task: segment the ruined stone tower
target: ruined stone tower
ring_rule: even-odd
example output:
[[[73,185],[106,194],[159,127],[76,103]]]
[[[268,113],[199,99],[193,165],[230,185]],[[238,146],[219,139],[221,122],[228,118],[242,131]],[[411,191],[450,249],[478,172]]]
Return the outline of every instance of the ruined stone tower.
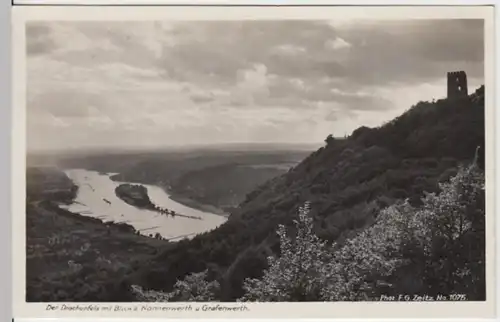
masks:
[[[458,71],[454,72],[448,72],[447,77],[447,95],[448,99],[452,99],[464,97],[468,97],[467,77],[465,71]]]

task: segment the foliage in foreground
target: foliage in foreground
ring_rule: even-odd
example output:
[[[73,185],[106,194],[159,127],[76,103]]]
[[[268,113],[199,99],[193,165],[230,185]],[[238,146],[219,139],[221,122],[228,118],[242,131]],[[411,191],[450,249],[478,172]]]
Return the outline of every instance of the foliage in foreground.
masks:
[[[307,201],[311,203],[310,217],[314,218],[314,225],[317,236],[330,242],[349,239],[372,223],[376,215],[397,200],[409,198],[411,206],[420,207],[423,191],[438,192],[438,182],[444,182],[456,174],[459,164],[470,162],[474,150],[479,145],[484,146],[484,104],[465,98],[459,101],[442,99],[435,102],[421,102],[393,121],[376,128],[363,127],[355,131],[347,139],[337,139],[314,152],[283,175],[268,181],[251,192],[238,207],[230,210],[231,215],[228,221],[213,231],[198,235],[192,239],[173,243],[139,267],[126,277],[126,284],[138,284],[146,288],[170,292],[177,280],[192,272],[198,272],[209,269],[211,279],[217,279],[221,285],[221,301],[230,302],[243,297],[242,281],[246,278],[261,278],[264,268],[268,267],[267,258],[272,253],[279,254],[279,239],[275,232],[279,223],[293,230],[293,221],[297,209]],[[167,155],[154,158],[161,167],[150,167],[151,157],[147,157],[147,164],[138,165],[135,171],[165,183],[166,175],[155,171],[160,168],[176,172],[185,172],[189,159],[178,158],[183,164],[182,169],[167,166],[164,159],[171,158]],[[254,157],[254,153],[245,153],[245,159]],[[211,156],[205,154],[200,160],[205,160]],[[125,172],[116,169],[111,172]],[[403,284],[413,283],[411,279]]]
[[[216,281],[208,282],[206,281],[208,270],[204,270],[206,271],[190,274],[183,280],[178,280],[174,286],[174,290],[172,292],[168,293],[151,290],[145,290],[141,287],[137,285],[133,285],[132,288],[133,293],[137,296],[138,300],[145,302],[157,302],[180,301],[192,301],[203,302],[215,300],[216,296],[220,289],[219,283]]]
[[[278,232],[280,239],[280,256],[268,258],[269,265],[261,278],[246,279],[243,286],[245,294],[240,301],[336,301],[377,300],[382,295],[390,295],[399,292],[427,295],[466,293],[469,300],[481,300],[485,297],[484,188],[484,175],[475,163],[471,167],[461,169],[449,182],[440,184],[440,193],[427,193],[422,201],[423,205],[417,208],[413,206],[406,200],[388,207],[378,215],[375,223],[353,238],[340,244],[323,242],[313,231],[313,219],[309,216],[310,206],[307,202],[299,211],[298,218],[295,222],[296,232],[294,238],[290,237],[284,226],[279,225]],[[188,275],[185,280],[176,282],[173,293],[146,291],[137,286],[132,287],[134,292],[141,301],[215,301],[219,283],[206,281],[207,271]],[[419,279],[421,283],[410,287],[400,283],[406,279]]]

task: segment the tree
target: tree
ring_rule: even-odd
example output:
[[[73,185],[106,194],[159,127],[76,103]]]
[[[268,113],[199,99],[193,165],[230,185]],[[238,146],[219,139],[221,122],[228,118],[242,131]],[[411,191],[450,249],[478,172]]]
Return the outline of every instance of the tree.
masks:
[[[295,222],[297,232],[294,240],[288,237],[284,226],[279,226],[280,247],[281,253],[277,258],[269,257],[269,266],[261,279],[247,279],[244,283],[245,295],[239,300],[246,301],[309,301],[376,300],[384,290],[389,291],[395,287],[392,283],[394,273],[404,266],[413,267],[413,276],[423,276],[426,289],[448,294],[468,291],[462,285],[471,286],[470,296],[479,299],[484,292],[484,176],[474,163],[470,168],[461,168],[457,175],[448,182],[440,185],[441,193],[427,193],[420,208],[415,208],[406,200],[393,205],[381,211],[374,224],[341,245],[328,245],[314,234],[312,220],[309,216],[309,203],[299,210],[299,219]]]
[[[216,281],[207,282],[207,278],[208,270],[196,273],[192,273],[186,276],[184,280],[178,280],[174,286],[174,289],[171,293],[151,290],[143,290],[141,286],[135,285],[132,286],[132,291],[139,301],[150,302],[190,301],[205,302],[210,301],[214,301],[220,289],[220,284]]]
[[[279,226],[280,245],[281,255],[277,258],[269,257],[269,267],[261,279],[247,279],[244,284],[245,294],[241,301],[329,301],[365,299],[370,287],[377,287],[384,283],[376,278],[388,276],[399,263],[399,259],[390,257],[394,242],[399,236],[397,225],[387,225],[387,221],[394,220],[387,211],[380,217],[379,222],[352,239],[347,241],[344,245],[328,245],[325,241],[321,241],[313,232],[313,222],[309,215],[309,203],[299,210],[299,217],[295,224],[297,232],[294,241],[287,236],[284,226]],[[370,286],[370,277],[374,283]]]
[[[280,244],[280,255],[268,257],[268,267],[261,278],[246,278],[243,283],[244,294],[239,301],[341,301],[378,300],[381,294],[402,292],[408,294],[406,286],[399,285],[401,269],[409,269],[409,279],[422,279],[422,286],[411,292],[423,295],[448,294],[467,294],[469,299],[482,300],[485,296],[484,172],[475,164],[467,168],[460,168],[456,176],[441,184],[439,193],[427,193],[422,200],[422,206],[414,207],[406,200],[394,204],[381,211],[373,224],[350,239],[332,244],[322,240],[314,233],[309,202],[300,208],[295,223],[295,235],[292,239],[283,224],[279,226],[277,232]],[[176,283],[172,292],[144,291],[139,285],[132,288],[138,299],[144,301],[214,301],[219,293],[219,285],[217,281],[207,282],[207,271],[188,275],[185,279]]]
[[[335,140],[335,139],[332,134],[328,135],[324,142],[328,145],[334,142]]]
[[[246,301],[312,301],[320,299],[323,280],[325,275],[323,263],[331,261],[332,253],[325,241],[321,241],[313,232],[313,220],[309,216],[310,206],[308,202],[299,210],[298,219],[294,221],[297,230],[295,239],[289,238],[284,225],[280,225],[277,231],[280,239],[280,247],[281,253],[280,257],[268,257],[269,268],[264,272],[264,276],[260,279],[245,279],[243,287],[246,293],[241,300]]]
[[[467,293],[471,299],[484,297],[484,281],[485,243],[484,220],[485,215],[484,192],[484,174],[475,162],[471,167],[459,169],[457,175],[451,178],[449,182],[441,183],[439,193],[427,193],[423,201],[423,206],[417,209],[405,204],[406,210],[400,208],[394,208],[395,213],[407,216],[407,229],[410,234],[405,239],[407,248],[411,246],[413,252],[406,258],[414,263],[414,268],[422,276],[427,287],[425,291],[428,295],[450,293]]]

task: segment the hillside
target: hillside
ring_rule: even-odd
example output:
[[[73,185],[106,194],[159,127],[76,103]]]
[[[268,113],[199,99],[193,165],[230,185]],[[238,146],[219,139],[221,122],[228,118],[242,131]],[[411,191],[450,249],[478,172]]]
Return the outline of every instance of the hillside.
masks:
[[[70,202],[75,196],[78,188],[64,173],[53,167],[34,167],[32,168],[27,168],[26,175],[27,179],[26,184],[26,188],[27,202],[33,199],[57,200],[63,202]]]
[[[245,151],[231,150],[229,151],[198,151],[174,154],[144,156],[140,159],[135,157],[136,162],[122,169],[120,173],[112,176],[112,180],[154,184],[164,188],[179,202],[191,205],[193,207],[219,213],[229,213],[241,202],[245,199],[246,194],[252,191],[258,186],[270,179],[285,173],[290,166],[296,164],[306,157],[310,152],[300,151]],[[93,163],[100,169],[101,165],[97,163]]]
[[[62,209],[57,205],[72,203],[77,193],[77,188],[65,173],[55,168],[27,168],[26,235],[26,302],[62,302],[75,301],[79,302],[94,301],[131,301],[126,288],[121,288],[122,277],[131,270],[138,269],[144,261],[158,253],[168,242],[136,234],[134,228],[125,223],[104,222],[99,219],[80,215]]]
[[[252,191],[261,184],[273,178],[283,174],[290,168],[291,164],[272,164],[268,166],[262,165],[257,165],[223,164],[189,172],[181,176],[173,183],[169,192],[173,193],[174,199],[176,195],[190,196],[193,199],[205,204],[209,204],[226,211],[230,212],[242,202],[244,201],[247,193]]]
[[[270,151],[251,150],[246,152],[241,146],[240,149],[228,150],[200,150],[148,152],[108,153],[81,155],[60,155],[52,157],[51,162],[62,168],[81,168],[109,173],[118,173],[111,178],[117,181],[126,181],[150,184],[160,184],[166,186],[173,184],[180,177],[192,171],[198,171],[210,167],[233,164],[250,165],[298,163],[313,151],[279,149]]]
[[[235,145],[204,147],[192,147],[176,150],[145,151],[86,152],[75,154],[34,155],[29,157],[31,163],[36,165],[43,164],[55,165],[61,168],[82,168],[107,173],[116,173],[110,177],[115,181],[149,184],[157,185],[164,188],[176,201],[198,209],[215,213],[226,214],[232,212],[237,205],[245,199],[246,194],[273,177],[283,174],[293,165],[297,164],[313,151],[312,146],[283,144],[277,145],[243,145]]]
[[[221,300],[234,300],[242,295],[241,283],[245,277],[258,277],[267,265],[266,256],[277,250],[276,226],[281,223],[290,226],[298,207],[306,201],[310,201],[315,230],[324,239],[341,241],[370,224],[381,209],[399,199],[410,198],[411,204],[418,205],[424,191],[438,191],[437,183],[455,174],[459,165],[471,161],[477,146],[482,146],[480,158],[484,163],[484,86],[468,98],[457,101],[441,100],[434,102],[420,102],[398,118],[378,128],[361,127],[346,139],[329,141],[328,145],[311,154],[301,163],[284,174],[269,181],[249,194],[233,213],[228,222],[212,232],[197,236],[191,240],[173,244],[155,258],[126,278],[128,283],[136,283],[151,289],[170,289],[175,281],[188,273],[209,269],[209,278],[219,280],[222,287]]]

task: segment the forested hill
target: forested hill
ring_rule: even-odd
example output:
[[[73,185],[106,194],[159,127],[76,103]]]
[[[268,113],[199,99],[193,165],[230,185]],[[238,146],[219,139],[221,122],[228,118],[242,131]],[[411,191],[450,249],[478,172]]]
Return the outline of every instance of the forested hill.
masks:
[[[266,256],[277,251],[276,229],[278,224],[290,225],[298,207],[306,201],[311,201],[311,212],[318,235],[325,239],[341,241],[372,223],[379,211],[398,199],[410,198],[411,203],[418,204],[424,191],[438,191],[437,183],[455,174],[460,164],[472,161],[477,147],[481,146],[479,158],[481,163],[484,157],[484,86],[467,98],[453,101],[443,99],[435,102],[420,102],[398,118],[378,128],[361,127],[346,139],[328,140],[326,146],[313,153],[302,162],[287,173],[268,182],[251,193],[225,224],[214,231],[198,236],[191,240],[177,243],[130,276],[127,283],[136,283],[148,288],[168,290],[177,279],[190,272],[203,270],[209,267],[210,277],[220,280],[222,289],[221,300],[233,300],[242,295],[241,285],[244,278],[259,276],[267,265]]]

